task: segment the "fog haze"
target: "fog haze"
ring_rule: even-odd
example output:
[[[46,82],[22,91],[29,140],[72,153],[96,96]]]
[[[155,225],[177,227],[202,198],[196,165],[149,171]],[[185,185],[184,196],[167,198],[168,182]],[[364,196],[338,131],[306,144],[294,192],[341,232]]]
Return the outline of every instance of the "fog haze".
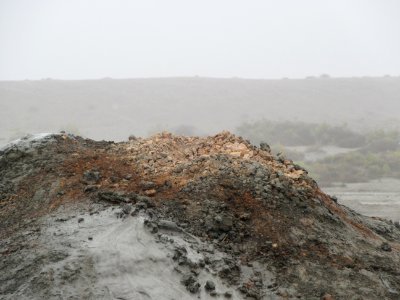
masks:
[[[39,132],[54,132],[65,130],[95,139],[126,140],[130,134],[145,136],[160,131],[166,130],[184,134],[213,134],[223,130],[235,131],[242,123],[266,119],[277,121],[292,121],[326,123],[336,125],[346,124],[358,131],[373,130],[379,128],[400,128],[400,77],[374,78],[315,78],[296,80],[269,80],[188,78],[150,79],[113,79],[73,81],[53,80],[0,82],[0,145],[25,134]]]
[[[299,1],[292,0],[276,1],[185,1],[181,0],[161,1],[119,1],[1,0],[0,5],[0,80],[14,80],[51,78],[64,79],[161,77],[186,76],[260,78],[298,78],[326,73],[336,77],[400,75],[400,20],[398,16],[400,2],[393,0],[382,0],[356,1],[352,0],[326,1],[311,0]]]

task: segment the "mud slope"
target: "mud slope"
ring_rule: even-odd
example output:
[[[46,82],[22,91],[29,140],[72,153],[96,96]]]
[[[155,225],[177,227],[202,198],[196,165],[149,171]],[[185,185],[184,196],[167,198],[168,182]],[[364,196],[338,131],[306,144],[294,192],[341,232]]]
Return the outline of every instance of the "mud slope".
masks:
[[[341,205],[321,191],[305,170],[282,157],[273,157],[266,144],[256,147],[241,138],[225,132],[206,138],[174,136],[165,132],[147,139],[134,139],[124,143],[98,142],[64,134],[27,137],[0,150],[0,299],[326,299],[400,299],[400,231],[397,225],[385,220],[362,216]]]

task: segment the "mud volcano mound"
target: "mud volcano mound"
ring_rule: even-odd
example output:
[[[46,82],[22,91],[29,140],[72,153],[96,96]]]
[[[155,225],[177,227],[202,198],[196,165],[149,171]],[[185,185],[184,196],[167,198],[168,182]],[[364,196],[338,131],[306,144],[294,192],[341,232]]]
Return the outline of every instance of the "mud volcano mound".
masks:
[[[165,132],[146,139],[132,137],[128,143],[98,142],[64,134],[27,137],[0,150],[0,299],[338,299],[400,299],[400,229],[389,221],[362,216],[336,202],[335,198],[325,195],[301,167],[282,157],[274,157],[265,143],[257,147],[227,131],[208,138],[174,136]]]

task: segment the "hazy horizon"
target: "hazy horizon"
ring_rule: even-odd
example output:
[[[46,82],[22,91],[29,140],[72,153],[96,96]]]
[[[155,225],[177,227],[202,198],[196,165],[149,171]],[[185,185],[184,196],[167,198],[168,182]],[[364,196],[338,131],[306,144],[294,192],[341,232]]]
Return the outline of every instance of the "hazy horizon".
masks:
[[[87,81],[110,80],[149,80],[166,79],[164,80],[173,79],[205,79],[228,80],[239,80],[262,81],[272,81],[289,80],[322,79],[354,79],[395,78],[399,78],[400,74],[388,74],[377,76],[366,75],[354,76],[333,76],[327,73],[323,73],[325,74],[310,75],[302,77],[291,77],[261,78],[244,77],[236,76],[228,77],[206,76],[193,75],[191,76],[160,76],[138,77],[110,77],[108,76],[96,78],[95,77],[87,78],[74,78],[68,79],[49,77],[30,79],[29,78],[23,79],[0,79],[0,82],[9,82],[32,81],[43,81],[47,80],[62,81]]]
[[[296,79],[327,74],[333,77],[400,76],[400,20],[397,16],[400,6],[400,2],[389,0],[368,2],[359,0],[327,2],[312,0],[298,2],[293,0],[275,1],[214,1],[208,0],[200,2],[176,0],[166,2],[148,1],[80,1],[40,0],[36,1],[18,0],[2,0],[0,6],[0,81],[52,78],[63,80],[111,78],[131,78],[202,77],[225,78],[272,79],[289,78]]]
[[[326,74],[310,75],[303,77],[260,78],[242,77],[237,76],[229,77],[203,76],[194,75],[192,76],[165,76],[143,77],[104,77],[94,78],[96,77],[88,78],[78,78],[68,79],[48,77],[44,78],[30,79],[29,78],[23,79],[0,79],[0,82],[12,82],[35,81],[44,81],[48,80],[59,81],[87,81],[110,80],[154,80],[163,79],[167,80],[180,79],[204,79],[227,80],[238,80],[261,81],[272,81],[291,80],[334,79],[368,79],[391,78],[399,78],[400,74],[396,75],[387,74],[379,76],[362,75],[358,76],[331,76],[330,74],[324,73]]]

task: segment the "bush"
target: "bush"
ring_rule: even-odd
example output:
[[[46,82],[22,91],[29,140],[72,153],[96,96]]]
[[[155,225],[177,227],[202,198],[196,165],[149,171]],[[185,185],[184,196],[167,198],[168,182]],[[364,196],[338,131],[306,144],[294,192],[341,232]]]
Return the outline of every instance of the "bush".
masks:
[[[395,151],[388,151],[380,153],[364,153],[360,151],[355,151],[327,158],[320,161],[308,163],[305,167],[309,170],[310,174],[315,177],[318,182],[323,185],[330,184],[334,182],[364,182],[385,177],[400,178],[400,150]]]
[[[266,120],[262,120],[251,123],[245,123],[237,128],[237,132],[241,135],[249,139],[254,143],[259,143],[262,141],[266,141],[271,144],[281,144],[287,146],[299,146],[322,145],[332,145],[341,147],[354,148],[361,147],[366,145],[366,139],[363,135],[350,130],[345,126],[331,126],[326,124],[322,124],[298,122],[293,122],[289,121],[283,122],[274,122]]]

